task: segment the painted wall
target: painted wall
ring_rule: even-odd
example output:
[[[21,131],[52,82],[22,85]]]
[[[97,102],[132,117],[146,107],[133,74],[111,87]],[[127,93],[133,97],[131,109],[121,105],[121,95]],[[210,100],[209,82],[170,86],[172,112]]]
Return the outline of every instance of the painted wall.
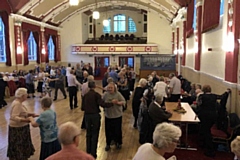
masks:
[[[106,13],[107,12],[102,12],[100,13],[100,17],[96,22],[96,36],[99,37],[104,34],[103,31],[103,20],[107,18],[106,17],[110,18],[111,16],[111,33],[109,33],[113,35],[117,34],[113,32],[113,19],[114,15],[119,14],[125,14],[126,16],[126,20],[130,17],[134,20],[137,30],[137,32],[136,33],[128,33],[128,24],[126,22],[126,33],[122,34],[125,35],[127,33],[130,35],[130,34],[134,34],[135,36],[140,37],[142,36],[143,28],[143,16],[140,12],[124,10],[113,10],[115,11],[110,11]],[[120,33],[119,35],[121,35]]]
[[[147,31],[148,29],[147,36],[147,42],[150,43],[154,43],[159,45],[159,50],[160,54],[171,54],[172,46],[172,42],[171,44],[172,38],[172,29],[169,23],[166,19],[161,19],[157,14],[150,12],[148,12],[148,26]]]

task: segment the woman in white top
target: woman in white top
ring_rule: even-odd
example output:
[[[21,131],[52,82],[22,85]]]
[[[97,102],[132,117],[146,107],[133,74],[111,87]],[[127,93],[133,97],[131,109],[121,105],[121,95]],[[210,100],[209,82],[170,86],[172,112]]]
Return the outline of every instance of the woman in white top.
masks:
[[[16,99],[12,102],[10,116],[9,128],[8,137],[8,143],[7,158],[8,156],[10,160],[15,160],[17,159],[22,160],[26,160],[32,155],[33,155],[35,150],[31,139],[29,124],[30,120],[29,118],[30,116],[35,117],[39,116],[37,114],[31,113],[28,112],[26,107],[22,104],[27,98],[28,94],[27,93],[27,89],[23,88],[20,88],[16,90],[15,95]]]
[[[39,74],[38,72],[38,78],[37,76],[38,82],[37,90],[40,94],[41,92],[40,98],[44,97],[43,96],[43,89],[42,88],[43,84],[43,80],[45,76],[44,70],[43,66],[40,70]]]
[[[153,144],[147,143],[144,144],[140,146],[136,154],[133,159],[134,160],[165,160],[164,155],[166,153],[170,153],[174,152],[174,151],[177,146],[177,144],[182,133],[181,132],[180,128],[172,124],[166,123],[162,123],[158,125],[157,126],[153,134]],[[176,160],[176,157],[174,156],[167,160]]]
[[[158,94],[163,96],[163,100],[161,106],[164,107],[165,105],[165,101],[167,97],[168,89],[167,85],[164,81],[164,77],[161,76],[159,79],[159,82],[156,83],[153,89],[154,91],[154,96],[158,95]]]
[[[235,155],[234,160],[240,160],[240,136],[237,136],[231,143],[231,150]]]

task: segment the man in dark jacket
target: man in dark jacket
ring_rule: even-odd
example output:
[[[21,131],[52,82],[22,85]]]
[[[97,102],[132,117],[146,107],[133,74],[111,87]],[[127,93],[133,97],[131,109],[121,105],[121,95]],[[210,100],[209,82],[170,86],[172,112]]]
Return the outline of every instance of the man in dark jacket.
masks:
[[[117,101],[116,100],[112,100],[112,103],[105,103],[102,99],[100,94],[94,90],[96,86],[94,81],[89,81],[88,84],[88,88],[90,89],[83,97],[82,110],[86,112],[84,114],[85,118],[86,130],[87,130],[86,139],[87,152],[96,158],[97,158],[97,149],[98,139],[101,121],[101,117],[99,113],[101,111],[99,107],[101,106],[104,107],[112,107],[113,105],[113,103],[117,103]]]

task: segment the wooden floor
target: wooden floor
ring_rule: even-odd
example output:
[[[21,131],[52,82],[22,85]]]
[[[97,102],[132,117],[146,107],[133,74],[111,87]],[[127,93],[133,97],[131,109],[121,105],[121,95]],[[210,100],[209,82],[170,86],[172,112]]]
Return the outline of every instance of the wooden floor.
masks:
[[[101,122],[102,120],[102,126],[101,124],[99,139],[97,152],[98,160],[131,160],[135,154],[139,146],[138,140],[139,134],[137,130],[133,128],[133,118],[132,114],[131,107],[127,107],[129,108],[124,112],[123,117],[122,132],[123,130],[123,144],[121,150],[116,150],[115,146],[111,146],[111,150],[107,152],[104,149],[106,144],[105,142],[104,121],[104,117],[103,110],[101,113],[102,117]],[[83,112],[78,108],[74,110],[70,110],[69,105],[69,99],[64,100],[62,94],[59,90],[58,100],[53,103],[52,108],[57,114],[57,119],[58,125],[68,121],[72,121],[76,123],[80,128],[83,116]],[[7,160],[8,158],[6,157],[8,144],[7,140],[8,136],[8,126],[11,102],[15,99],[13,97],[6,100],[8,104],[7,107],[0,109],[0,160]],[[31,133],[33,144],[35,148],[35,154],[29,160],[39,160],[40,146],[41,143],[40,138],[40,133],[39,128],[31,128]],[[24,102],[30,112],[31,111],[40,114],[42,111],[40,105],[40,98],[35,98],[33,99],[29,99]],[[79,149],[86,151],[86,130],[81,130]],[[80,106],[81,102],[80,94],[78,91],[78,106]],[[131,106],[129,101],[127,106]],[[100,80],[98,83],[100,84]]]

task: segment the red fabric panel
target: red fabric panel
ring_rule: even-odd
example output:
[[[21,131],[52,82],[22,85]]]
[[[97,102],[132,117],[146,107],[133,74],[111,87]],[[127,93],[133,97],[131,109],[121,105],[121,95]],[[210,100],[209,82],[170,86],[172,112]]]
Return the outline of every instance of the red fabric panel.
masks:
[[[54,61],[57,62],[58,60],[58,54],[57,56],[58,50],[58,45],[57,41],[58,31],[56,30],[51,29],[47,28],[45,28],[45,39],[46,45],[45,49],[46,47],[45,62],[48,63],[49,61],[49,59],[47,46],[50,36],[52,36],[54,45],[55,45],[55,54]]]
[[[238,61],[239,48],[239,44],[237,39],[240,38],[240,29],[239,31],[240,25],[240,12],[239,5],[240,7],[240,2],[239,0],[235,0],[234,2],[233,0],[233,12],[234,10],[233,17],[233,22],[232,31],[234,35],[234,40],[235,46],[234,44],[234,49],[232,52],[228,52],[226,53],[225,66],[225,81],[231,82],[233,83],[237,83],[238,81]]]
[[[40,26],[38,26],[24,22],[22,22],[22,30],[24,31],[28,30],[34,32],[39,32],[40,34]]]
[[[182,65],[185,66],[186,54],[186,21],[184,21],[183,24],[183,48],[184,50],[182,60]]]
[[[195,70],[199,71],[200,69],[201,59],[202,43],[202,35],[201,31],[202,19],[202,6],[199,6],[197,9],[197,22],[198,30],[197,28],[198,33],[197,31],[198,45],[198,50],[196,54],[195,55]]]
[[[30,31],[29,30],[27,31],[23,31],[23,45],[24,51],[23,49],[24,61],[24,65],[28,65],[29,64],[28,53],[28,39],[30,35]]]
[[[2,20],[4,24],[5,28],[5,43],[6,47],[5,45],[6,49],[6,64],[7,66],[11,66],[11,56],[10,45],[10,41],[9,36],[10,38],[9,33],[9,14],[5,11],[1,12],[0,13],[1,18],[2,16]]]
[[[61,61],[61,39],[59,38],[61,38],[59,34],[57,39],[58,43],[58,61]]]
[[[220,17],[220,4],[221,4],[220,0],[206,0],[204,1],[203,14],[203,18],[202,29],[202,33],[206,32],[217,27],[219,25]]]
[[[16,60],[16,64],[22,64],[22,53],[20,54],[17,53],[17,48],[19,44],[18,44],[19,42],[21,46],[21,27],[19,26],[14,26],[15,41],[15,52]],[[18,37],[20,39],[20,43],[18,40]]]
[[[39,65],[40,63],[40,57],[41,53],[40,48],[39,38],[40,40],[39,33],[40,32],[33,32],[33,35],[37,45],[37,51],[36,55],[37,53],[37,59],[36,61]]]
[[[192,0],[188,6],[187,11],[187,28],[186,35],[187,33],[187,38],[191,36],[193,33],[193,26],[192,28],[193,23],[194,11],[194,0]]]
[[[4,12],[5,10],[9,15],[12,11],[12,9],[8,1],[9,0],[1,0],[0,5],[0,12]]]
[[[45,29],[45,34],[53,35],[57,36],[58,35],[58,31],[52,29],[46,28]]]

